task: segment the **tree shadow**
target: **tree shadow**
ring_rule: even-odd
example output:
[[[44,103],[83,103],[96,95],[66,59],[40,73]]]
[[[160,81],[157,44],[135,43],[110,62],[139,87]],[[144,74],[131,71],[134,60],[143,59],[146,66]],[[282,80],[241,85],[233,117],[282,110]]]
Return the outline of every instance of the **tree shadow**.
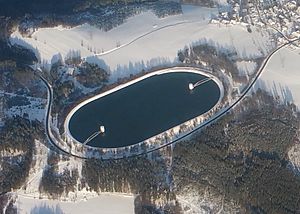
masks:
[[[292,92],[288,86],[287,85],[283,85],[280,83],[273,81],[270,83],[263,80],[259,79],[255,85],[254,86],[254,91],[257,91],[259,88],[267,92],[276,100],[283,104],[289,104],[294,103],[294,100]]]
[[[169,57],[156,57],[158,58],[153,58],[149,60],[145,61],[143,60],[134,62],[130,61],[129,61],[128,65],[122,65],[118,64],[116,69],[112,71],[111,72],[110,80],[112,81],[116,81],[120,78],[128,77],[128,76],[137,74],[143,71],[149,71],[157,68],[157,69],[165,67],[174,66],[178,65],[179,63],[176,59],[172,61]]]
[[[50,206],[45,203],[44,203],[39,206],[35,206],[35,207],[31,209],[30,214],[42,214],[40,213],[47,214],[62,214],[64,213],[60,206],[59,205],[58,203],[56,206]]]

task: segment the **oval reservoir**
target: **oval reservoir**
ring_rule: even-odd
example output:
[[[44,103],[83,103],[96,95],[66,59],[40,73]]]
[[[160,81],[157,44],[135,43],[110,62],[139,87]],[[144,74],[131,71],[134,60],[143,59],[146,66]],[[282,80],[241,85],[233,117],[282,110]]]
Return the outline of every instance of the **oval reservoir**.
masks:
[[[182,72],[163,73],[163,74],[151,76],[114,92],[87,103],[74,112],[67,125],[70,133],[74,139],[82,143],[86,143],[90,146],[104,148],[115,148],[127,146],[139,143],[169,129],[196,117],[208,111],[217,104],[220,97],[220,89],[217,83],[212,80],[206,81],[191,90],[189,88],[190,83],[195,84],[202,80],[208,79],[206,76],[196,73],[182,71]],[[106,131],[102,134],[97,134],[92,140],[87,142],[86,140],[99,131],[101,126]]]

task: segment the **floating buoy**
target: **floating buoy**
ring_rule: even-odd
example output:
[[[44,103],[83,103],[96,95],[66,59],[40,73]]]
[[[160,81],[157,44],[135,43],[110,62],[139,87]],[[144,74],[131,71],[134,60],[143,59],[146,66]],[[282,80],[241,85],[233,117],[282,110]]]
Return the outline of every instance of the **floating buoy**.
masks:
[[[191,83],[189,83],[189,90],[193,90],[194,89],[194,85]]]

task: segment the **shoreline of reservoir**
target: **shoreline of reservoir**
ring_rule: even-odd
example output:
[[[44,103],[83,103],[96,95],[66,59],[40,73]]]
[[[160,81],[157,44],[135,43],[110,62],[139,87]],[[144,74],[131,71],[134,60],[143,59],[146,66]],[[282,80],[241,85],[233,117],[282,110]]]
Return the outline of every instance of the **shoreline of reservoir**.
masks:
[[[144,75],[128,82],[120,85],[114,88],[94,96],[84,101],[79,104],[69,112],[64,123],[65,134],[65,138],[66,138],[73,143],[78,144],[89,149],[102,149],[106,151],[109,150],[118,149],[126,150],[126,148],[140,145],[146,141],[148,142],[152,139],[159,135],[166,133],[170,130],[176,130],[180,126],[185,124],[189,124],[191,120],[193,120],[205,114],[218,105],[222,99],[224,95],[224,89],[221,81],[210,73],[202,71],[201,69],[192,67],[172,67],[151,72]],[[137,83],[151,77],[159,75],[167,74],[170,73],[189,73],[198,74],[207,78],[211,79],[218,87],[220,92],[218,101],[209,109],[200,115],[198,115],[194,118],[188,120],[171,127],[166,130],[164,130],[160,133],[153,135],[146,139],[139,142],[133,142],[132,144],[118,147],[100,147],[85,145],[73,136],[70,130],[70,121],[75,113],[83,107],[95,101],[105,97],[115,92],[117,92],[127,87]]]

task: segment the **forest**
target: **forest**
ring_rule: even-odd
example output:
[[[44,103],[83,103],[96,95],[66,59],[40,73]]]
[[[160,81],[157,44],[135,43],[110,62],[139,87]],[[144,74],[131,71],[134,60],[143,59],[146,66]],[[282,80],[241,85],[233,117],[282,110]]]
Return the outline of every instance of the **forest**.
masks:
[[[192,140],[183,142],[176,145],[174,152],[174,161],[173,168],[174,182],[177,187],[177,193],[183,192],[187,189],[194,189],[199,195],[199,197],[203,196],[205,190],[209,189],[210,194],[224,198],[224,211],[231,212],[230,207],[233,202],[242,213],[297,213],[300,207],[299,198],[300,179],[293,171],[289,164],[287,156],[288,151],[295,143],[297,138],[299,126],[299,115],[295,114],[293,105],[287,106],[280,104],[265,92],[259,91],[245,100],[232,112],[194,136]],[[210,210],[214,212],[217,210]]]
[[[21,117],[15,117],[7,120],[4,128],[0,130],[0,165],[2,169],[0,172],[0,193],[8,192],[12,189],[16,189],[20,188],[25,181],[29,173],[33,160],[33,156],[35,151],[34,146],[34,140],[39,138],[43,138],[44,133],[42,124],[36,121],[32,122],[28,120]]]
[[[75,26],[86,23],[107,31],[123,23],[129,17],[146,10],[151,10],[159,17],[181,13],[181,6],[178,2],[172,1],[163,1],[153,0],[149,1],[139,0],[107,0],[103,1],[95,0],[89,0],[81,1],[77,0],[71,1],[64,0],[60,1],[55,0],[53,1],[37,0],[29,1],[14,0],[10,1],[2,1],[0,4],[0,18],[3,18],[7,22],[12,23],[12,26],[18,26],[21,33],[27,33],[28,29],[31,28],[35,29],[41,27],[51,27],[59,25],[70,26]],[[10,32],[11,26],[4,26],[9,28]]]
[[[98,66],[98,65],[85,62],[77,68],[79,69],[78,74],[76,74],[77,81],[79,82],[86,87],[91,88],[102,86],[104,84],[108,82],[108,79],[109,75],[107,71]]]
[[[37,59],[34,53],[30,50],[17,45],[11,45],[5,41],[4,41],[0,39],[0,61],[9,60],[11,60],[16,61],[18,66],[21,66],[25,64],[33,64],[33,62],[37,62]]]
[[[102,1],[96,0],[71,0],[73,1],[65,0],[54,0],[50,1],[46,0],[12,0],[8,1],[0,1],[0,16],[4,16],[8,17],[17,18],[24,16],[26,14],[51,13],[59,15],[60,14],[72,14],[75,12],[98,7],[102,7],[108,5],[113,5],[125,3],[127,4],[149,2],[157,2],[157,0],[152,0],[148,1],[144,0],[100,0]]]

